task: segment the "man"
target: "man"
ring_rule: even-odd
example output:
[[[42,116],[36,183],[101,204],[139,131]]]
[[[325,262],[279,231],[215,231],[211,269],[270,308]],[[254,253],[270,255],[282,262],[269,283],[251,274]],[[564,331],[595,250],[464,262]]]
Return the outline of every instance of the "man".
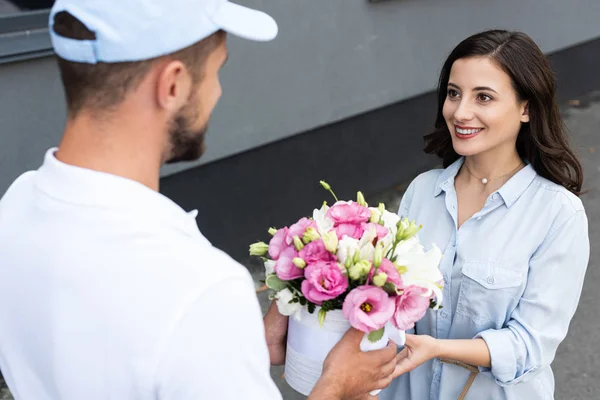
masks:
[[[250,39],[266,41],[276,37],[277,25],[268,15],[220,0],[57,0],[50,14],[50,29],[68,104],[68,119],[59,148],[49,150],[41,167],[18,178],[0,201],[0,367],[16,399],[50,400],[163,399],[276,399],[281,397],[269,375],[269,360],[283,362],[286,320],[272,307],[264,321],[270,344],[267,348],[260,310],[248,271],[214,247],[198,232],[193,213],[187,213],[158,192],[160,166],[165,163],[198,159],[204,151],[204,135],[210,115],[221,94],[218,73],[227,57],[225,31]],[[395,344],[373,353],[361,353],[358,344],[363,334],[352,329],[328,356],[322,377],[310,397],[318,400],[364,397],[368,391],[388,385],[395,374]]]

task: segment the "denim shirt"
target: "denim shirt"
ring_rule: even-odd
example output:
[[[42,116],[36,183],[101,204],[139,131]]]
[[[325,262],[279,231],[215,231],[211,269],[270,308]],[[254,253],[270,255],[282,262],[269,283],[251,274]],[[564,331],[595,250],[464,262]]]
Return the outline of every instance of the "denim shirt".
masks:
[[[444,170],[433,170],[420,175],[410,185],[401,202],[399,214],[424,225],[418,237],[426,248],[435,242],[444,253],[440,266],[445,281],[443,308],[437,311],[429,310],[424,318],[416,324],[415,333],[429,335],[441,339],[462,339],[483,338],[490,350],[491,368],[481,368],[465,399],[519,400],[554,399],[554,377],[550,366],[558,346],[565,337],[579,300],[589,257],[588,219],[580,199],[564,188],[538,175],[531,165],[527,165],[498,190],[489,196],[483,208],[457,229],[457,197],[454,180],[465,159],[461,158]],[[398,378],[380,394],[380,399],[417,400],[456,400],[471,373],[466,369],[434,359]]]

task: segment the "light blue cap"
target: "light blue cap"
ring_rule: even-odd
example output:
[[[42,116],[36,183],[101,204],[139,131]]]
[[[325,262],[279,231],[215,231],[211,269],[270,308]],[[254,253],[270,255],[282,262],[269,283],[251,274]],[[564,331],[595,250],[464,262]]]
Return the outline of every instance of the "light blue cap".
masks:
[[[278,29],[275,19],[264,13],[224,0],[56,0],[51,10],[49,24],[51,38],[54,49],[58,56],[69,61],[94,64],[98,62],[110,63],[145,60],[167,55],[187,47],[209,36],[217,31],[222,30],[243,38],[256,41],[268,41],[277,37]],[[64,11],[70,13],[95,34],[96,40],[75,40],[58,35],[52,30],[55,14]]]

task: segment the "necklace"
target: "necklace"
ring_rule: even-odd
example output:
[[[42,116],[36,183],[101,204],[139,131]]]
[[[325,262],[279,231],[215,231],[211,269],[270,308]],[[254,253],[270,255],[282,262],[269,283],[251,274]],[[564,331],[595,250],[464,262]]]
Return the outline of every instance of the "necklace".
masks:
[[[497,177],[491,178],[481,178],[472,173],[468,166],[466,162],[464,162],[464,166],[466,167],[468,173],[477,179],[481,181],[484,185],[491,181],[500,179],[509,175],[510,175],[519,169],[523,164],[522,162],[519,163],[516,168],[505,174]]]

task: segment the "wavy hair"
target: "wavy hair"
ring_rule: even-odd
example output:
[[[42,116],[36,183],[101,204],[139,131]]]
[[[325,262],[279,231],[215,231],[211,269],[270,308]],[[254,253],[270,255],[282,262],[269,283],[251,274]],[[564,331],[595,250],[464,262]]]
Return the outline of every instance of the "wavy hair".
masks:
[[[516,148],[521,158],[528,161],[539,175],[567,189],[577,195],[581,194],[583,179],[583,168],[570,146],[565,126],[562,120],[556,100],[556,86],[554,74],[548,60],[533,40],[524,33],[501,30],[490,30],[469,37],[458,44],[448,57],[442,68],[437,88],[438,105],[434,131],[424,137],[426,153],[439,155],[445,168],[460,157],[453,149],[450,133],[442,112],[447,93],[447,87],[452,66],[456,60],[471,57],[489,57],[509,76],[519,99],[528,102],[530,121],[523,124],[517,138]]]

